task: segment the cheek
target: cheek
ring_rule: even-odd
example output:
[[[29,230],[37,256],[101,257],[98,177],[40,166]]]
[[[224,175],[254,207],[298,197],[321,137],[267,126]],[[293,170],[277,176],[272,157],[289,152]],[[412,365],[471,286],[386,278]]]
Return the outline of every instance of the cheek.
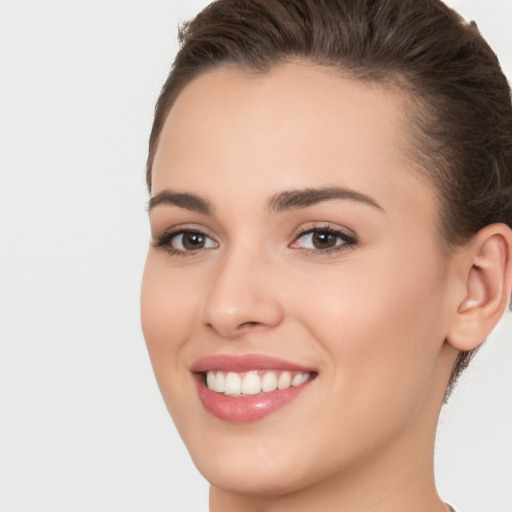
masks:
[[[171,272],[162,260],[162,255],[150,253],[147,258],[142,282],[141,297],[141,319],[143,332],[156,378],[163,393],[167,386],[172,386],[176,380],[168,377],[183,371],[183,348],[194,324],[193,319],[197,305],[197,296],[194,286],[194,281],[180,278],[180,272]]]
[[[373,418],[379,421],[395,421],[417,411],[429,387],[439,352],[443,343],[443,268],[433,256],[430,266],[423,265],[420,272],[414,258],[403,258],[395,256],[381,259],[387,263],[383,265],[378,261],[359,263],[353,260],[348,272],[341,267],[319,286],[318,281],[308,282],[308,308],[303,308],[301,315],[308,318],[308,328],[313,338],[319,341],[330,362],[328,371],[332,380],[330,401],[341,406],[334,413],[334,417],[355,418]],[[355,413],[347,415],[347,408]]]

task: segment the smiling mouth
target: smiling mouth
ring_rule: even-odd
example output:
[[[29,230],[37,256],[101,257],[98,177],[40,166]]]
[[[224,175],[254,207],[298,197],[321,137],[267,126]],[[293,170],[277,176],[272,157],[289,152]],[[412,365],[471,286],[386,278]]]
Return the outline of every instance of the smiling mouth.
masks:
[[[256,421],[276,412],[299,397],[318,377],[317,371],[299,364],[266,355],[252,354],[239,356],[219,354],[204,357],[193,363],[190,369],[195,379],[199,399],[206,411],[221,420],[239,424]]]
[[[241,373],[234,372],[215,371],[211,370],[203,373],[204,382],[209,390],[228,396],[241,397],[254,395],[268,393],[278,390],[285,390],[291,387],[300,386],[314,377],[313,372],[307,372],[280,370],[253,370]]]

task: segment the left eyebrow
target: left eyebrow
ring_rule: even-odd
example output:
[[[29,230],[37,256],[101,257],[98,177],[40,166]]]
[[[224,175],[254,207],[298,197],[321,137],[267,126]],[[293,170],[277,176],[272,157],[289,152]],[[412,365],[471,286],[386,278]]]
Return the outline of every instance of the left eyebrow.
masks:
[[[334,187],[328,187],[326,188],[309,188],[301,190],[286,191],[273,196],[268,203],[268,210],[273,213],[279,213],[288,210],[306,208],[324,201],[335,200],[349,200],[358,202],[372,207],[382,211],[384,210],[373,198],[350,189]]]

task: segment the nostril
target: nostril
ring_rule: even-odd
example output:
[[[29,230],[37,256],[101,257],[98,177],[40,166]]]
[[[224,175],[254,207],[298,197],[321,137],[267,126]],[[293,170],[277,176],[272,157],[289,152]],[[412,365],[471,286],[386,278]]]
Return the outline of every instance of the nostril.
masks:
[[[249,321],[251,322],[245,322],[239,325],[238,327],[239,331],[240,329],[256,327],[256,326],[260,325],[259,322]]]

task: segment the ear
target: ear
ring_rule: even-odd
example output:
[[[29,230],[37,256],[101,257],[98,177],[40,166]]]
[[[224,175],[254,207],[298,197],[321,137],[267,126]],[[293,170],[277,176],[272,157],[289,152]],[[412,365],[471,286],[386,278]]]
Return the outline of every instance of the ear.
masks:
[[[456,311],[447,336],[447,342],[462,352],[472,350],[482,343],[499,321],[507,308],[511,297],[512,283],[512,231],[506,224],[492,224],[482,229],[462,251],[461,266],[462,291],[456,304]]]

